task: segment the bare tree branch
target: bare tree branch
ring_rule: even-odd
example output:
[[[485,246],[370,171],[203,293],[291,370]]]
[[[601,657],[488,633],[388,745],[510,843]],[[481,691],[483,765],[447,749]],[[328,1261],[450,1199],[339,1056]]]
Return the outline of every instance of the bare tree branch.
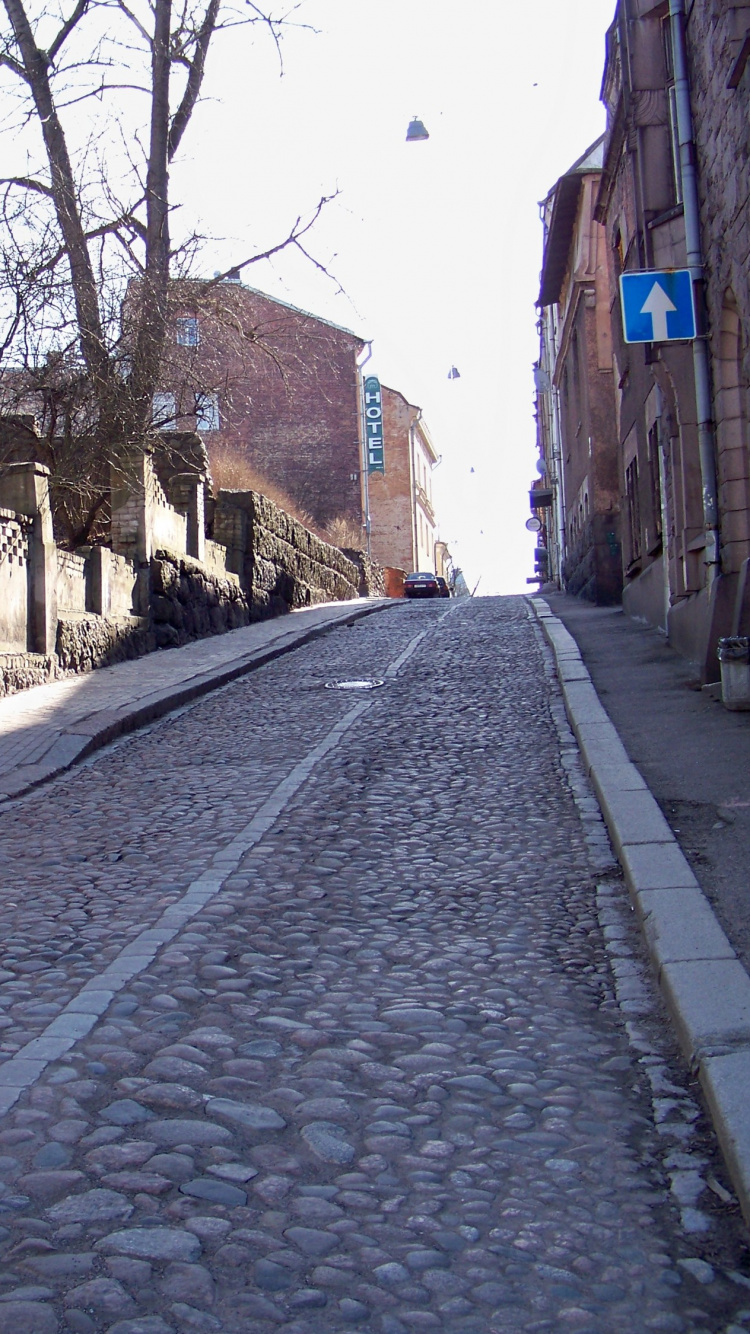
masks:
[[[296,246],[304,253],[299,243],[302,237],[308,233],[318,220],[323,209],[338,196],[339,192],[337,189],[333,194],[321,197],[308,221],[304,225],[301,216],[297,218],[286,238],[275,245],[244,260],[219,273],[205,283],[208,288],[214,287],[250,265],[269,258],[291,246]],[[312,262],[323,272],[327,272],[322,265],[313,260]]]
[[[168,160],[172,162],[191,117],[200,93],[205,70],[206,57],[215,28],[221,0],[210,0],[198,32],[193,56],[189,64],[188,78],[181,102],[173,118],[170,129],[168,147]]]
[[[48,64],[53,64],[58,53],[70,34],[74,29],[89,7],[89,0],[79,0],[69,18],[64,24],[47,50],[47,58]]]
[[[52,198],[53,193],[50,187],[43,183],[27,177],[11,177],[7,178],[0,178],[0,184],[7,185],[15,185],[38,193]]]

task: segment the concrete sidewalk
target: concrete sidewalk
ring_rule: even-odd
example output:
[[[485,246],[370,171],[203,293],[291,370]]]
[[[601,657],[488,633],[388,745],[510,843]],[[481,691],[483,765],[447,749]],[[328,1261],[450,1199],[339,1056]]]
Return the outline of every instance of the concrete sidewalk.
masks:
[[[346,624],[392,604],[389,599],[367,598],[321,605],[194,642],[173,650],[156,652],[142,658],[33,688],[0,700],[0,802],[16,797],[59,773],[113,739],[146,724],[177,707],[301,645],[336,626]]]
[[[741,822],[736,829],[731,814],[747,809],[750,768],[750,715],[731,714],[692,681],[689,668],[671,651],[661,637],[632,623],[617,609],[595,608],[555,593],[530,600],[555,657],[567,713],[600,804],[668,1008],[685,1055],[700,1078],[721,1146],[747,1221],[750,1217],[750,981],[746,967],[747,918],[736,902],[748,903],[748,832]],[[731,897],[728,882],[714,872],[713,862],[693,846],[704,823],[706,805],[714,817],[711,828],[735,830],[735,856],[742,869]],[[680,823],[671,827],[666,815],[677,813]],[[723,930],[722,916],[736,931]],[[682,841],[693,862],[692,868],[683,852]]]
[[[663,634],[632,621],[620,608],[598,608],[562,594],[551,594],[544,599],[573,636],[596,689],[631,759],[637,766],[739,957],[750,972],[750,713],[727,712],[714,691],[702,691],[689,664],[670,648]]]

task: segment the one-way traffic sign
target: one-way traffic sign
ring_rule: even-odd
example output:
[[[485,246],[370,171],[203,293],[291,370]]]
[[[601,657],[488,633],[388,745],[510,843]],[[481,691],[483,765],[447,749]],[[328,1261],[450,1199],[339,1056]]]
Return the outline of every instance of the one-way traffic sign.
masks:
[[[660,342],[695,339],[696,331],[692,277],[689,270],[669,270],[621,274],[620,283],[624,336],[626,343]]]

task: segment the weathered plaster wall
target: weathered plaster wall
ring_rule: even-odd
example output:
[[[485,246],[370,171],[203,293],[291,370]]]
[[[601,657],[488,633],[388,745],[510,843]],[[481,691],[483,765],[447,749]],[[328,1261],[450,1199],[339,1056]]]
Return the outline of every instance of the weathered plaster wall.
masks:
[[[30,520],[9,510],[0,509],[0,652],[24,652],[27,648],[28,618],[28,573]]]

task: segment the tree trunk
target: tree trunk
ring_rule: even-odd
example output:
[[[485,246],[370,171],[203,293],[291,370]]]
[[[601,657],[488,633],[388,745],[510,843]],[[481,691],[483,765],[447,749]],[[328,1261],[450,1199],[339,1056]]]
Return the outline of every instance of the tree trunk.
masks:
[[[81,352],[88,371],[99,392],[104,392],[111,375],[111,367],[104,336],[96,283],[81,216],[80,205],[65,137],[55,106],[49,80],[46,54],[38,49],[22,0],[3,0],[20,52],[26,79],[37,111],[50,169],[53,202],[69,260],[73,293],[80,335]]]

